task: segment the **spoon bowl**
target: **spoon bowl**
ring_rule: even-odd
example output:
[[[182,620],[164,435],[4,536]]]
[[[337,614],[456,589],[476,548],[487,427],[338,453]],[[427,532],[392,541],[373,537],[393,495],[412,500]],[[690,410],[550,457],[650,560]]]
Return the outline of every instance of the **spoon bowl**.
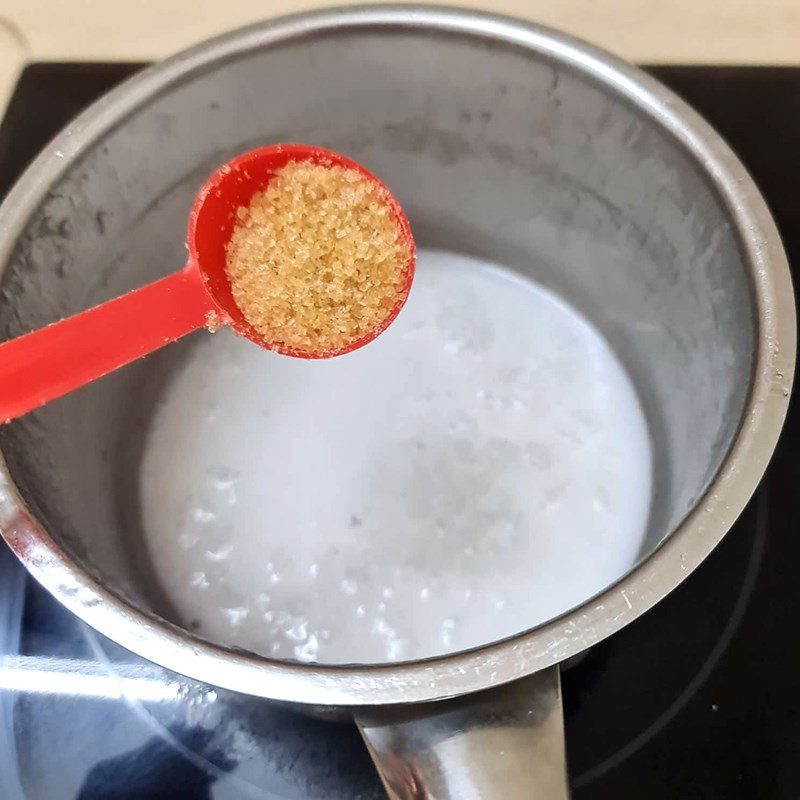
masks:
[[[324,358],[345,354],[366,345],[386,329],[397,316],[407,298],[414,275],[414,244],[408,220],[394,196],[378,179],[359,164],[334,151],[311,145],[291,143],[265,146],[242,154],[229,161],[213,173],[197,195],[190,217],[187,241],[189,252],[188,269],[196,269],[216,309],[220,323],[228,325],[239,334],[268,349],[289,356],[311,359]],[[234,300],[226,270],[226,246],[232,235],[238,209],[249,204],[255,194],[264,190],[276,173],[290,162],[308,162],[327,167],[336,166],[355,171],[379,187],[393,214],[411,254],[403,273],[403,278],[394,303],[381,324],[362,337],[339,349],[320,352],[298,350],[278,342],[268,342],[244,317]]]

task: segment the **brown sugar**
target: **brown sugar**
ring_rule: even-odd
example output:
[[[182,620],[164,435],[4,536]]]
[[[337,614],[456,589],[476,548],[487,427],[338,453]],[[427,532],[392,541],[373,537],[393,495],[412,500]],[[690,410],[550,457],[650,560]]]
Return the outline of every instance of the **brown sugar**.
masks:
[[[222,319],[218,313],[214,311],[208,311],[205,316],[205,327],[212,334],[217,332],[224,324]]]
[[[396,305],[411,252],[384,189],[353,169],[292,161],[278,171],[265,190],[256,194],[248,207],[242,207],[226,250],[226,269],[235,302],[251,326],[269,343],[308,353],[322,354],[340,350],[376,330]]]

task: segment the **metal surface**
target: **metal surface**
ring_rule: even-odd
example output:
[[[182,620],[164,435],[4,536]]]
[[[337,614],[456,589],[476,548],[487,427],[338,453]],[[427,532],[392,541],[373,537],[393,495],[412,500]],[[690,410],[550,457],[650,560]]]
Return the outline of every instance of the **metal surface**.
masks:
[[[106,635],[150,660],[215,685],[291,703],[357,706],[428,701],[472,692],[534,673],[577,653],[627,624],[673,589],[719,541],[750,497],[770,457],[786,410],[794,363],[795,325],[792,289],[783,249],[763,200],[738,160],[707,124],[658,82],[601,51],[555,32],[497,17],[434,8],[390,6],[319,12],[250,28],[197,47],[136,76],[79,117],[34,163],[0,209],[0,333],[12,336],[164,274],[184,262],[182,234],[192,196],[212,167],[234,153],[265,141],[306,140],[332,147],[358,159],[390,185],[409,214],[419,245],[451,248],[504,263],[556,290],[589,316],[613,344],[637,383],[653,434],[657,493],[641,563],[613,587],[562,617],[504,642],[426,662],[379,666],[317,666],[277,662],[203,641],[186,631],[163,600],[142,552],[135,502],[136,449],[149,403],[174,352],[127,368],[0,431],[7,468],[0,470],[0,529],[29,571],[70,609]]]
[[[356,721],[378,769],[388,795],[393,800],[410,800],[429,797],[438,800],[531,800],[565,800],[568,796],[560,690],[559,667],[553,667],[509,684],[465,697],[411,707],[403,706],[356,714]]]

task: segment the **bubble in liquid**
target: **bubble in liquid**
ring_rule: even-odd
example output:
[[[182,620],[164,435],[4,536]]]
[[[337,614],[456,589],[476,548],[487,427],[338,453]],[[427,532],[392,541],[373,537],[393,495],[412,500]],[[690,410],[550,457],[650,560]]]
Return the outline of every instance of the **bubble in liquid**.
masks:
[[[249,611],[245,606],[239,606],[241,607],[225,608],[224,610],[225,616],[232,626],[238,626],[248,617]]]
[[[215,520],[217,515],[212,511],[197,505],[192,511],[191,516],[193,521],[202,525],[207,524]]]
[[[205,572],[197,571],[190,574],[190,586],[201,589],[207,589],[210,585]]]
[[[229,543],[215,550],[206,551],[206,558],[213,563],[219,563],[224,561],[230,557],[233,550],[233,544]]]
[[[178,539],[179,546],[184,550],[189,550],[199,543],[200,538],[196,533],[183,531],[179,534]]]
[[[306,642],[299,646],[294,648],[293,652],[296,659],[303,662],[311,662],[316,660],[319,650],[319,640],[315,634],[311,634]]]
[[[306,640],[308,636],[307,629],[308,626],[307,621],[301,621],[286,630],[285,633],[288,639],[298,642]]]

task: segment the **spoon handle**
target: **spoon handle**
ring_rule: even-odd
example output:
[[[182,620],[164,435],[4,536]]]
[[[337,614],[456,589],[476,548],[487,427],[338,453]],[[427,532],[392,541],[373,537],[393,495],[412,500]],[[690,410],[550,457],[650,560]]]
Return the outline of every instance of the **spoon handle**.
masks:
[[[208,313],[218,310],[206,290],[196,266],[190,262],[184,269],[90,309],[0,344],[0,422],[11,420],[163,346],[206,324]]]

